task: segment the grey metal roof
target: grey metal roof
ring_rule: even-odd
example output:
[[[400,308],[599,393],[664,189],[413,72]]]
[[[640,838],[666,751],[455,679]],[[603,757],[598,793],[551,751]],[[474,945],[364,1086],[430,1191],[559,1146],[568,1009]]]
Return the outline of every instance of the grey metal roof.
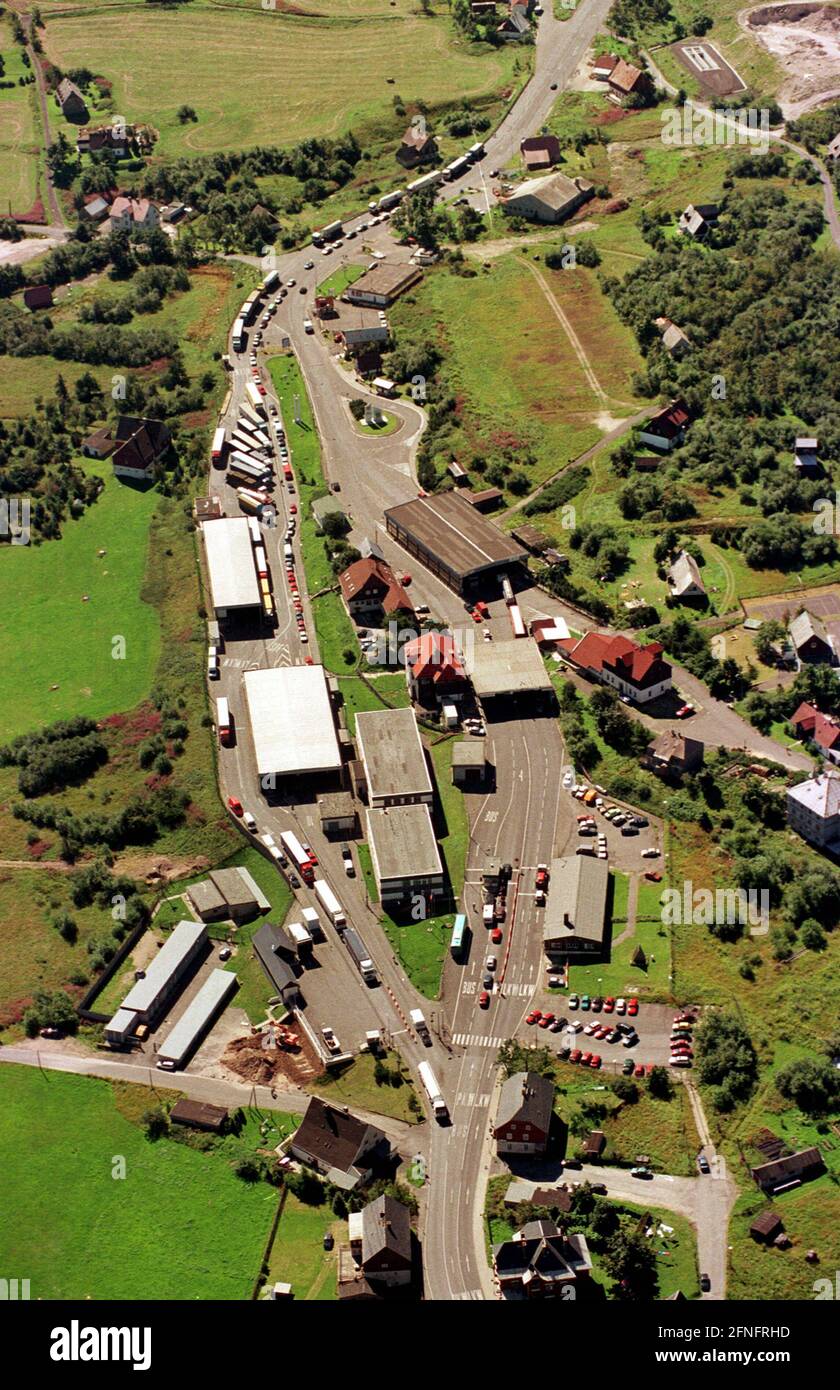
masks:
[[[208,976],[201,988],[158,1049],[159,1058],[170,1060],[180,1065],[224,1002],[238,986],[237,976],[233,972],[215,968]]]
[[[370,802],[383,796],[431,796],[432,784],[414,712],[409,708],[361,712],[356,715],[356,736],[360,755],[365,766]]]
[[[301,665],[246,672],[243,679],[259,775],[327,771],[340,768],[341,760],[323,666]]]
[[[217,609],[235,609],[260,606],[261,599],[247,517],[216,519],[204,522],[202,526],[213,606]]]
[[[207,939],[207,929],[203,923],[186,920],[181,920],[147,968],[143,978],[135,982],[123,1001],[121,1008],[144,1013],[153,1007],[161,993],[165,991],[174,975],[199,942]]]
[[[552,689],[552,683],[535,642],[527,637],[508,641],[472,642],[472,649],[464,653],[465,666],[476,694],[480,698]]]
[[[548,1078],[537,1073],[529,1071],[515,1073],[506,1079],[501,1089],[496,1117],[496,1132],[515,1120],[530,1124],[547,1134],[553,1108],[554,1086]]]
[[[422,802],[408,805],[369,809],[366,814],[368,837],[374,868],[379,881],[414,877],[433,877],[443,873],[439,850],[432,825],[428,806]]]
[[[562,945],[565,941],[586,940],[601,944],[604,936],[606,904],[609,876],[608,862],[593,857],[573,855],[565,858],[554,859],[551,863],[550,884],[544,918],[543,940]]]

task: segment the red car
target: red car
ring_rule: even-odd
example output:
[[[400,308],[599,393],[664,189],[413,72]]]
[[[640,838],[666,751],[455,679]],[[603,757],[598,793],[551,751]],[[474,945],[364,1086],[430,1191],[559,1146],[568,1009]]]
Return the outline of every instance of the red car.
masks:
[[[676,717],[682,719],[690,716],[695,713],[695,709],[693,705],[687,702],[676,711]]]
[[[480,993],[478,1001],[480,1008],[485,1009],[489,1007],[490,997],[489,993],[485,990]]]
[[[568,1060],[570,1063],[577,1064],[581,1059],[581,1050],[576,1048],[571,1051]]]
[[[592,1053],[588,1051],[582,1052],[581,1061],[581,1065],[587,1066],[590,1065],[592,1057]]]
[[[602,1064],[602,1059],[600,1055],[594,1054],[591,1059],[589,1064],[591,1068],[595,1069],[599,1069]]]
[[[644,1077],[645,1073],[645,1065],[640,1064],[635,1067],[634,1072],[634,1076],[638,1078],[640,1077]]]
[[[613,1013],[615,1006],[615,999],[612,997],[607,997],[604,1001],[603,1008],[605,1013]]]
[[[289,510],[291,514],[296,514],[298,509],[297,510],[297,505],[293,503],[294,504],[290,504]]]
[[[652,870],[645,871],[644,877],[648,880],[654,882],[662,882],[662,874],[660,871]]]
[[[311,655],[307,655],[305,659],[305,664],[314,665],[314,660]]]
[[[537,890],[544,889],[547,887],[548,881],[548,874],[546,868],[539,868],[536,874],[535,885]]]
[[[532,1025],[538,1023],[542,1016],[540,1010],[535,1010],[526,1017],[525,1024]]]
[[[548,1027],[554,1020],[555,1016],[553,1012],[547,1012],[549,1013],[544,1013],[539,1021],[539,1026],[544,1029]]]
[[[628,1015],[633,1016],[637,1015],[639,1007],[638,999],[634,998],[629,1000],[627,1008]]]
[[[240,817],[243,815],[243,807],[241,802],[237,797],[229,796],[228,799],[228,805],[235,816]]]
[[[400,582],[403,587],[409,587],[412,581],[412,576],[408,573],[404,573],[400,578]]]
[[[491,933],[491,939],[494,944],[500,944],[503,939],[503,933],[499,927],[495,927]]]
[[[474,622],[479,623],[483,621],[482,615],[477,608],[476,608],[471,611],[471,616]]]

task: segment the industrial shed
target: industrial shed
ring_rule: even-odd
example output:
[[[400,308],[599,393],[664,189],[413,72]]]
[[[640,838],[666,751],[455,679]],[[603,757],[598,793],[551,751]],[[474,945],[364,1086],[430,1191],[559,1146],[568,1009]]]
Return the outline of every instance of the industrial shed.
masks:
[[[606,912],[609,883],[609,870],[607,862],[593,857],[575,855],[552,860],[550,868],[550,885],[543,923],[543,947],[549,956],[596,958],[603,952],[606,924]]]
[[[537,646],[533,642],[515,639],[507,641],[474,642],[471,651],[465,653],[465,667],[476,695],[483,703],[494,699],[537,695],[540,699],[553,703],[555,698],[552,683]]]
[[[375,807],[425,802],[431,804],[433,797],[432,783],[414,712],[410,709],[383,709],[358,713],[356,717],[356,737],[359,755],[364,765],[369,805]]]
[[[442,895],[444,884],[443,868],[428,806],[423,803],[368,810],[366,814],[367,834],[373,868],[382,905],[400,903],[417,893],[429,898]]]
[[[304,665],[246,672],[243,681],[259,777],[265,787],[264,779],[279,778],[337,771],[341,766],[341,758],[331,704],[323,666]]]
[[[217,618],[222,618],[231,613],[261,608],[260,588],[254,561],[248,521],[246,517],[210,520],[202,525],[212,604]]]
[[[517,542],[486,520],[456,490],[433,496],[415,499],[385,511],[387,531],[401,546],[458,593],[466,595],[476,591],[482,581],[521,569],[527,557],[525,551]]]
[[[203,923],[183,920],[176,927],[149,965],[143,976],[132,986],[118,1011],[105,1027],[105,1038],[109,1043],[121,1045],[126,1043],[142,1022],[153,1028],[165,1011],[171,999],[204,949],[207,941],[207,930]]]
[[[237,976],[233,972],[215,968],[209,975],[194,998],[158,1049],[158,1061],[169,1063],[175,1069],[182,1067],[238,984]]]

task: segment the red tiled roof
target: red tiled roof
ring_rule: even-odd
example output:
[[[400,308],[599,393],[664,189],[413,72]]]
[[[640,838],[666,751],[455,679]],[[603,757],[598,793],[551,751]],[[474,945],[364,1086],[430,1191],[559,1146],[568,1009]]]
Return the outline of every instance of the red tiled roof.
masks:
[[[465,673],[451,634],[434,631],[429,631],[407,643],[404,648],[404,657],[407,665],[411,667],[412,676],[416,679],[430,679],[436,682],[465,679]]]
[[[349,566],[340,576],[339,581],[343,597],[347,603],[363,594],[369,587],[373,587],[378,594],[381,590],[380,604],[385,612],[404,610],[413,612],[413,606],[407,592],[398,582],[393,572],[388,564],[374,557],[360,559]]]
[[[623,637],[591,632],[575,643],[572,639],[560,641],[557,646],[566,651],[575,664],[598,673],[607,670],[629,684],[641,689],[669,678],[671,672],[671,666],[661,659],[662,647],[660,643],[650,643],[643,647]]]
[[[677,435],[690,421],[690,416],[684,401],[677,400],[665,407],[651,418],[642,428],[646,432],[657,434],[667,438],[671,438]]]
[[[642,70],[620,58],[609,77],[609,85],[627,94],[631,93],[647,83],[647,76]]]
[[[826,749],[840,748],[840,721],[833,717],[825,715],[808,702],[803,702],[791,717],[791,722],[800,737],[804,736]]]

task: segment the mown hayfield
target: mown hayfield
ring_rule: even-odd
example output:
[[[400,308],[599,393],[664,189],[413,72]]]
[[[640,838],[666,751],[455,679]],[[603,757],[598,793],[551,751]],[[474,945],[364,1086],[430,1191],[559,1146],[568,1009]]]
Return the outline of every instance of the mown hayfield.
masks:
[[[104,1081],[5,1065],[0,1071],[0,1159],[15,1201],[7,1204],[0,1228],[0,1257],[5,1267],[30,1280],[32,1299],[248,1299],[278,1198],[275,1190],[266,1184],[247,1184],[235,1177],[228,1159],[220,1154],[198,1152],[173,1140],[149,1141],[140,1125],[126,1116],[155,1103],[152,1094],[122,1086],[120,1092],[132,1092],[129,1104]],[[114,1177],[115,1155],[125,1160],[125,1178]]]
[[[16,86],[0,90],[0,210],[5,216],[11,207],[12,214],[23,214],[29,211],[38,193],[38,155],[40,135],[36,114],[35,85],[23,87]],[[4,61],[3,80],[17,83],[19,77],[30,74],[21,59],[21,50],[12,40],[10,24],[3,21],[0,25],[0,48]]]
[[[451,101],[454,93],[475,98],[511,85],[516,55],[508,51],[481,52],[458,40],[449,19],[406,15],[398,19],[320,19],[242,8],[225,8],[199,3],[163,13],[144,4],[118,9],[89,7],[50,18],[44,38],[47,55],[64,69],[85,66],[113,82],[113,108],[131,120],[146,120],[161,132],[157,153],[185,155],[290,143],[314,136],[333,136],[393,117],[393,99],[398,94],[408,103],[420,98],[430,105]],[[181,125],[176,114],[183,103],[194,107],[199,121]]]

